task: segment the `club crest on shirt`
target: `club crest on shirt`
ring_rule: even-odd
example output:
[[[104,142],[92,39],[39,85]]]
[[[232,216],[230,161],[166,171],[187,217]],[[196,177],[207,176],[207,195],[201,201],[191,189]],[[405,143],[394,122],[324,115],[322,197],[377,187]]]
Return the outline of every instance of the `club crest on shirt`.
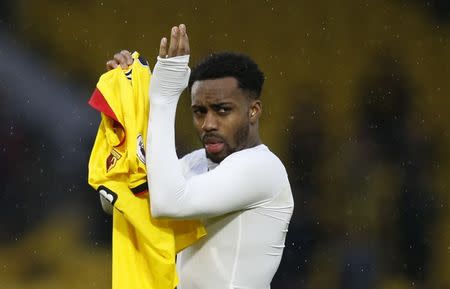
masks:
[[[113,168],[114,168],[117,162],[121,157],[121,154],[117,151],[114,149],[113,148],[110,154],[107,158],[106,163],[107,172],[108,172]]]
[[[137,138],[137,156],[141,162],[145,165],[146,164],[146,160],[145,145],[144,146],[143,138],[141,134],[139,134]]]

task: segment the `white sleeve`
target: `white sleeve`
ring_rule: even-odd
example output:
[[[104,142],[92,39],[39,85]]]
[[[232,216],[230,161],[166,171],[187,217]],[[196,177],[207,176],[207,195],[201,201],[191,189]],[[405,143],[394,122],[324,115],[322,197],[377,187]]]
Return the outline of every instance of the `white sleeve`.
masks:
[[[248,157],[243,150],[228,157],[217,167],[212,171],[186,179],[184,175],[181,162],[177,157],[175,146],[175,134],[174,130],[176,106],[181,93],[186,86],[190,72],[188,65],[189,57],[182,56],[173,58],[163,59],[159,58],[153,72],[150,87],[150,110],[147,145],[147,164],[149,180],[151,210],[154,217],[192,218],[215,216],[251,207],[267,201],[272,198],[276,189],[276,185],[280,183],[280,174],[268,174],[268,169],[274,165],[272,158]]]

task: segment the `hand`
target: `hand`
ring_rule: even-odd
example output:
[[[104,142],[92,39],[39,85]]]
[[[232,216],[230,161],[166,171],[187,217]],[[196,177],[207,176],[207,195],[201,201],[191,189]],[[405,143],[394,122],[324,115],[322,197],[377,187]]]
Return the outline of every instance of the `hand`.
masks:
[[[122,69],[128,69],[128,68],[131,64],[132,66],[133,60],[132,56],[130,52],[126,50],[122,50],[114,55],[114,59],[110,60],[106,62],[106,67],[107,71],[117,68],[120,65]]]
[[[190,74],[190,69],[188,65],[189,61],[189,40],[186,32],[186,28],[184,24],[179,24],[181,25],[172,27],[170,41],[170,45],[165,37],[161,38],[158,60],[155,65],[153,71],[149,94],[152,105],[165,103],[166,104],[172,103],[176,104],[183,90],[187,87]]]
[[[167,46],[167,38],[165,37],[161,38],[159,53],[159,57],[164,58],[169,58],[177,56],[187,55],[190,53],[189,42],[188,36],[186,31],[186,27],[184,24],[180,24],[177,28],[177,26],[172,27],[171,31],[170,42],[168,49]]]

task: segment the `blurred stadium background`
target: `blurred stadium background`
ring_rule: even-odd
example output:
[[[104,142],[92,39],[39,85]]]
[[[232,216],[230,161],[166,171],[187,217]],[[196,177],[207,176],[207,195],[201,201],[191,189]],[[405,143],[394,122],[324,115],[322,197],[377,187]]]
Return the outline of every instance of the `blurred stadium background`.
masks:
[[[1,198],[0,245],[0,288],[110,288],[111,276],[110,235],[111,219],[102,212],[97,195],[87,184],[87,162],[100,117],[86,103],[108,58],[121,49],[138,50],[154,64],[160,37],[166,35],[173,24],[187,23],[191,43],[193,64],[211,52],[229,50],[250,54],[259,64],[267,76],[263,93],[264,111],[262,126],[263,141],[277,153],[287,166],[296,200],[295,214],[290,227],[284,258],[272,285],[272,289],[450,288],[450,213],[449,209],[450,145],[449,131],[450,61],[450,4],[449,0],[279,1],[268,0],[170,1],[27,1],[0,1],[0,179]],[[179,152],[183,154],[199,145],[190,122],[189,99],[184,95],[177,126]]]

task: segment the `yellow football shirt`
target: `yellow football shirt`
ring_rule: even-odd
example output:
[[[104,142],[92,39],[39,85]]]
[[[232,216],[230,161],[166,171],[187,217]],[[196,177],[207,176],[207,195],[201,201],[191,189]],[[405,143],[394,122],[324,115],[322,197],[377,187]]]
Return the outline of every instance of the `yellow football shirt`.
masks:
[[[119,67],[102,75],[88,104],[101,112],[101,121],[89,161],[89,184],[113,204],[113,252],[112,289],[173,289],[177,283],[175,268],[175,259],[176,253],[193,243],[207,233],[199,221],[183,221],[163,219],[155,219],[151,217],[147,179],[145,148],[149,108],[148,92],[151,74],[147,62],[136,51],[133,55],[134,61],[129,71],[124,71]]]

